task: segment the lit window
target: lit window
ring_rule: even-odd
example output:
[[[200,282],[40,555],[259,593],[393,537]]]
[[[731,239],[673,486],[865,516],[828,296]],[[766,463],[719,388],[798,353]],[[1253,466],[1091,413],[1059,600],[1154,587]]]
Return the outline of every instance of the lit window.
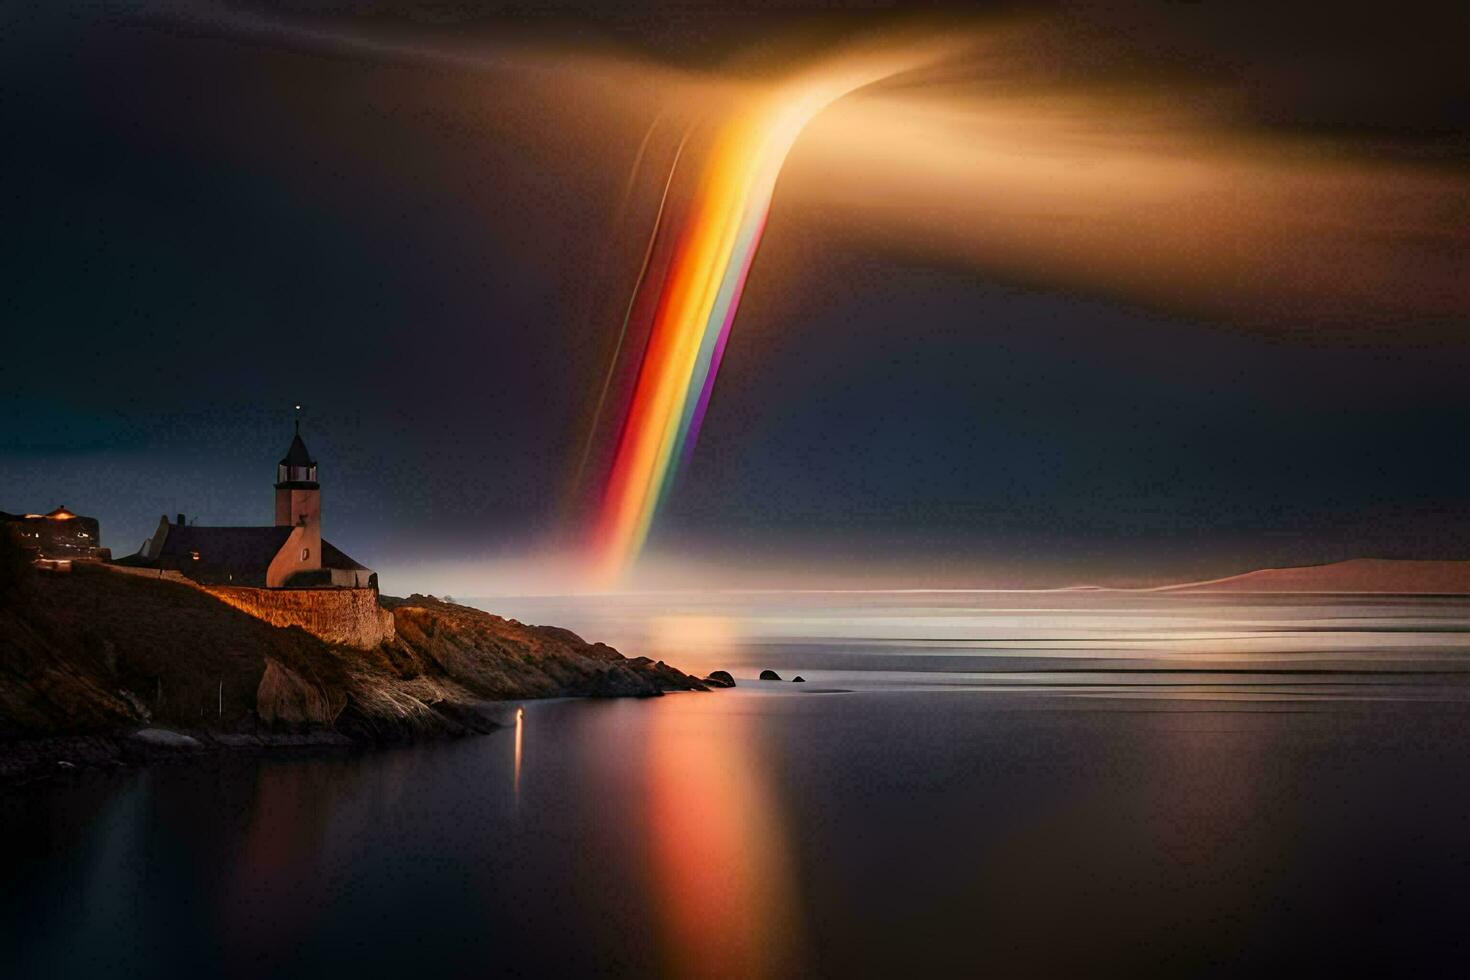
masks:
[[[190,555],[192,560],[196,561],[200,560],[200,551],[191,551]]]

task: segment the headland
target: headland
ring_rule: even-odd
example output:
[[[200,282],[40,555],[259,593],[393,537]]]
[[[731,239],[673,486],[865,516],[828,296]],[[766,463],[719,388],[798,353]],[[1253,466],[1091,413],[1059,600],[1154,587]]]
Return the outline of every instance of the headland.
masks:
[[[321,605],[313,622],[295,626],[280,608],[245,609],[240,593],[217,594],[194,583],[127,573],[108,565],[76,562],[65,573],[20,565],[0,597],[0,780],[29,778],[76,766],[113,765],[195,755],[207,750],[362,746],[482,733],[500,726],[498,702],[525,698],[655,696],[666,692],[706,690],[706,684],[661,662],[626,657],[607,645],[588,642],[568,630],[524,624],[429,596],[379,597],[364,590],[310,590],[267,593],[291,598],[286,612],[309,612],[308,596]],[[371,644],[342,642],[376,632],[380,637]]]

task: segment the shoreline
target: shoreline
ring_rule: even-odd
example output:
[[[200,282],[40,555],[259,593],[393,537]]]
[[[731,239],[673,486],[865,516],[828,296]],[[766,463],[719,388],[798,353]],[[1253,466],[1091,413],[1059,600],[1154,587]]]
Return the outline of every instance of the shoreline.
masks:
[[[292,732],[230,732],[152,727],[129,732],[0,737],[0,789],[44,783],[87,772],[136,770],[159,764],[200,764],[227,757],[236,758],[251,755],[303,755],[371,753],[389,749],[451,742],[493,734],[513,727],[513,722],[489,717],[507,711],[515,701],[483,702],[477,706],[475,723],[461,730],[395,738],[362,738],[327,729]],[[705,691],[674,691],[629,695],[594,695],[570,694],[524,700],[608,700],[629,697],[640,700],[662,697],[667,693],[707,693]],[[834,693],[817,689],[806,693]]]
[[[317,732],[294,734],[227,735],[221,733],[183,732],[166,729],[146,729],[127,734],[60,735],[0,740],[0,789],[47,783],[84,773],[132,771],[159,764],[197,764],[227,756],[236,757],[254,754],[308,754],[365,752],[381,746],[359,742],[334,732]],[[165,734],[181,740],[173,745],[137,737],[144,732]]]

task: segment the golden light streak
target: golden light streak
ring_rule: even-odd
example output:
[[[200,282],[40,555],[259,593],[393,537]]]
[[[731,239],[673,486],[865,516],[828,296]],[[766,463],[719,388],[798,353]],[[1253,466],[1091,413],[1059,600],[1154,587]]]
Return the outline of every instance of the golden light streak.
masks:
[[[514,740],[513,782],[514,800],[519,804],[523,753],[524,721],[524,708],[519,706],[516,710]]]

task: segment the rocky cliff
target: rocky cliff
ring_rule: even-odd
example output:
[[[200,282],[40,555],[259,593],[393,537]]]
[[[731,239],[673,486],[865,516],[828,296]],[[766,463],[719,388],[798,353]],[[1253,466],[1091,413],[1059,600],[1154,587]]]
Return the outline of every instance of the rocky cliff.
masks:
[[[0,777],[35,762],[20,747],[44,739],[90,736],[113,740],[155,727],[188,732],[203,744],[266,744],[277,740],[390,741],[485,731],[496,726],[494,700],[559,696],[648,696],[670,691],[704,690],[704,684],[666,665],[623,655],[561,629],[526,625],[432,598],[384,599],[379,614],[393,620],[392,639],[365,650],[328,643],[296,627],[274,627],[198,589],[167,581],[119,575],[78,565],[70,574],[25,574],[0,594]]]

